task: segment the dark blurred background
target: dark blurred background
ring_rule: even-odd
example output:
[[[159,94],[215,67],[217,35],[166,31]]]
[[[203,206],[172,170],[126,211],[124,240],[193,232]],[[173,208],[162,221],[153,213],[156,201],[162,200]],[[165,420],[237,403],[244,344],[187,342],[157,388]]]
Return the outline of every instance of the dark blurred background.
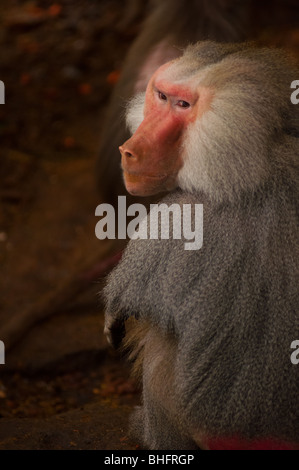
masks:
[[[111,256],[122,246],[107,240],[99,242],[94,235],[96,206],[104,201],[96,174],[101,131],[110,97],[117,82],[129,48],[142,29],[142,23],[150,10],[150,0],[38,0],[34,1],[0,0],[0,78],[5,84],[5,105],[0,105],[0,336],[6,347],[6,365],[0,365],[0,449],[21,448],[72,448],[135,449],[126,434],[126,421],[129,410],[139,399],[138,389],[128,376],[127,366],[108,348],[102,333],[103,321],[103,307],[97,294],[101,289],[104,274],[111,268]],[[260,1],[254,0],[250,12],[248,39],[254,38],[258,44],[283,48],[299,61],[299,26],[297,1]]]

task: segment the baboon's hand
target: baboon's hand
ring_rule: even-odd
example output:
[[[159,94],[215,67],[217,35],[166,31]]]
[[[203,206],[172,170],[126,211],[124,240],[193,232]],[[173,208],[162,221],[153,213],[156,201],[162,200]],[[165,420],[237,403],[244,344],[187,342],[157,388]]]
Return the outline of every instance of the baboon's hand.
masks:
[[[105,321],[104,333],[110,345],[117,349],[120,345],[125,335],[125,325],[123,320],[115,319],[109,319]]]

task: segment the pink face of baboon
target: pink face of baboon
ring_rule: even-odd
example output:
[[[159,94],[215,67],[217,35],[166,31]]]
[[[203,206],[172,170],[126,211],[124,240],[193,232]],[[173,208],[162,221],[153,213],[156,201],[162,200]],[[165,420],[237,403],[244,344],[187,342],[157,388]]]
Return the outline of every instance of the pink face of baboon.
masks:
[[[184,140],[187,127],[194,123],[209,109],[213,94],[211,90],[205,87],[198,86],[198,80],[191,78],[184,81],[173,80],[169,79],[171,69],[173,61],[162,66],[155,72],[146,89],[144,111],[144,118],[132,137],[119,148],[122,157],[121,161],[126,188],[131,195],[148,196],[174,189],[177,185],[177,175],[184,163],[182,153]]]

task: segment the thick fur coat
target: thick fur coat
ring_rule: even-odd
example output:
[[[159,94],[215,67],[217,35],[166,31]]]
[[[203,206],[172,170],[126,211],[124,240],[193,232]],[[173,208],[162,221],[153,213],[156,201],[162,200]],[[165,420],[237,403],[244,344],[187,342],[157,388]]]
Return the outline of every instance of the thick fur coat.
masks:
[[[181,187],[160,201],[167,204],[203,204],[203,245],[200,250],[184,250],[184,240],[131,240],[120,263],[110,275],[104,293],[107,304],[106,315],[107,331],[116,332],[130,316],[149,326],[136,352],[143,350],[143,407],[136,411],[133,420],[144,445],[152,449],[191,449],[196,446],[212,448],[212,440],[239,439],[251,442],[293,443],[299,444],[299,366],[291,362],[291,343],[299,338],[298,255],[298,131],[295,107],[285,102],[285,90],[279,95],[275,84],[272,107],[276,110],[266,121],[264,107],[253,96],[254,108],[260,113],[251,119],[264,126],[264,130],[251,128],[251,134],[240,152],[246,162],[238,167],[237,150],[226,148],[228,166],[234,166],[231,177],[223,160],[226,142],[232,141],[233,133],[223,139],[223,147],[218,155],[214,145],[203,155],[210,162],[203,172],[205,180],[201,190],[200,176],[190,170]],[[263,73],[259,82],[258,67],[254,65],[249,91],[254,94],[254,76],[260,93],[262,82],[266,91],[272,81],[265,82],[267,64],[262,59],[265,51],[260,56]],[[258,140],[257,147],[253,148],[255,131],[257,136],[271,136],[272,146],[268,138]],[[294,115],[288,121],[280,110],[284,108]],[[246,54],[242,52],[238,57],[243,68],[246,61]],[[238,54],[230,62],[237,72]],[[225,70],[232,71],[230,64],[217,77],[222,81]],[[199,178],[197,190],[189,177]],[[241,109],[239,123],[241,131],[243,126]],[[247,179],[246,164],[253,184]],[[255,58],[252,51],[247,65]],[[272,79],[276,65],[268,76]],[[233,124],[238,128],[235,114]],[[254,167],[258,176],[254,181]],[[266,92],[265,104],[270,97]],[[235,85],[227,92],[232,94]],[[199,164],[204,165],[200,154]]]

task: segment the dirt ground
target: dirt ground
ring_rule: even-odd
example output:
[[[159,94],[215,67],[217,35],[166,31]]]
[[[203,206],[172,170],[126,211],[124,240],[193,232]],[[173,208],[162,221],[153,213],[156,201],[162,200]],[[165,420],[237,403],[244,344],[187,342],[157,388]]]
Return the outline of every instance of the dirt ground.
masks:
[[[148,1],[90,0],[38,0],[34,1],[0,0],[0,78],[5,84],[5,105],[0,105],[0,339],[4,341],[6,349],[5,365],[0,365],[0,449],[75,449],[138,450],[137,444],[130,441],[127,432],[127,421],[130,411],[140,400],[140,391],[130,377],[128,364],[116,353],[109,348],[103,335],[103,305],[99,294],[104,281],[102,274],[110,269],[105,263],[108,256],[121,250],[120,244],[97,240],[94,234],[96,206],[102,202],[100,190],[95,183],[95,162],[105,110],[128,48],[138,33],[147,10]],[[252,34],[262,44],[282,46],[299,58],[299,20],[294,14],[294,2],[256,2],[252,24]]]

